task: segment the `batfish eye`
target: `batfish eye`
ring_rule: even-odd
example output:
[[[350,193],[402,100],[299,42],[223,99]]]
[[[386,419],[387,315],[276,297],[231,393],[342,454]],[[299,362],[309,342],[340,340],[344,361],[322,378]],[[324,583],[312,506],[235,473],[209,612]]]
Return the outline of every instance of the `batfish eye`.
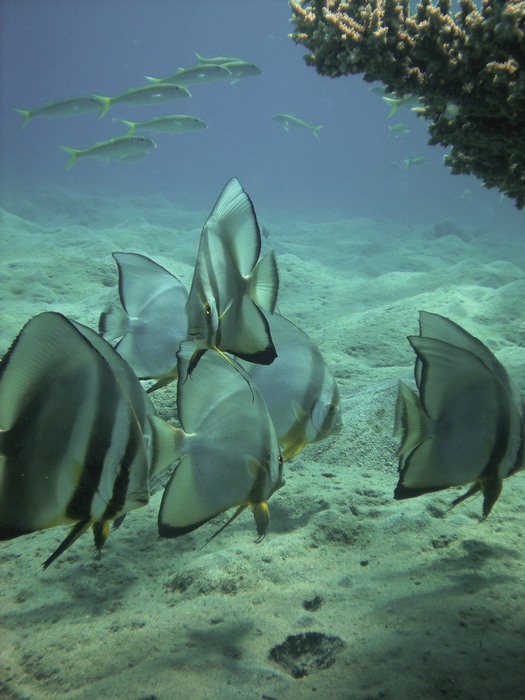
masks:
[[[336,408],[335,404],[332,403],[328,405],[328,412],[331,414],[335,413],[336,409]]]
[[[211,316],[212,311],[209,303],[206,303],[205,308],[205,313],[208,317]]]

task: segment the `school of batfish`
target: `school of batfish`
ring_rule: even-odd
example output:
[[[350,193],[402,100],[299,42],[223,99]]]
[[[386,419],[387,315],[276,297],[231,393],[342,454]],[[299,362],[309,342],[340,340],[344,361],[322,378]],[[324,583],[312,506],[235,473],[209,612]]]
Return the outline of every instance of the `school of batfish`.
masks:
[[[166,473],[158,518],[158,531],[161,537],[176,537],[192,531],[218,515],[234,508],[233,516],[212,535],[211,540],[249,506],[254,514],[258,541],[265,537],[269,524],[268,499],[284,485],[283,464],[298,455],[306,445],[341,431],[342,421],[338,386],[318,347],[303,331],[275,311],[280,281],[274,251],[261,258],[261,232],[251,199],[235,177],[225,186],[202,229],[190,291],[167,270],[142,254],[119,252],[113,254],[118,267],[120,304],[112,303],[100,314],[99,333],[56,312],[43,312],[27,322],[0,363],[0,539],[6,540],[59,525],[71,526],[64,540],[43,564],[45,569],[90,527],[99,552],[108,537],[111,523],[117,528],[128,512],[148,504],[153,477]],[[419,336],[408,337],[416,353],[415,377],[418,393],[400,381],[395,418],[395,433],[402,438],[398,453],[400,477],[393,496],[399,500],[454,486],[471,485],[452,505],[479,491],[484,495],[482,517],[487,517],[500,494],[503,479],[524,467],[523,401],[500,362],[479,340],[445,317],[421,311]],[[174,426],[158,416],[148,393],[177,380],[175,415],[180,425]],[[140,381],[155,380],[147,392]]]

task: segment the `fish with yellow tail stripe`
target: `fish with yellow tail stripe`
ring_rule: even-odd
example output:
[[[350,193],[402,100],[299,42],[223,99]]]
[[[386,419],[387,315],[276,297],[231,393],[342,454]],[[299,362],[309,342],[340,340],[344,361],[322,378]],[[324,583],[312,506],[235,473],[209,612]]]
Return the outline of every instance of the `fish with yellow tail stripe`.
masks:
[[[415,377],[420,396],[400,381],[395,418],[395,434],[401,437],[401,445],[398,451],[400,476],[394,495],[397,500],[456,486],[471,484],[467,492],[452,502],[452,507],[481,490],[483,497],[482,519],[487,518],[500,494],[503,479],[524,468],[524,444],[523,401],[502,365],[483,343],[444,316],[420,311],[420,336],[409,336],[408,340],[416,352]]]
[[[153,389],[173,381],[177,377],[176,354],[181,342],[187,338],[187,325],[185,306],[188,295],[182,282],[160,265],[143,255],[132,253],[114,252],[113,256],[119,269],[119,294],[121,305],[109,304],[99,318],[99,331],[105,339],[111,342],[116,341],[115,349],[128,363],[140,379],[158,379]]]
[[[271,363],[276,355],[267,320],[263,311],[274,313],[278,290],[278,273],[273,250],[260,260],[261,236],[252,202],[236,178],[232,178],[225,186],[202,230],[193,279],[186,307],[188,323],[188,336],[197,346],[189,368],[190,373],[206,350],[215,349],[223,353],[230,353],[248,361],[265,364]]]
[[[182,456],[165,489],[162,499],[158,522],[159,534],[164,537],[176,537],[191,532],[216,516],[232,508],[237,508],[233,516],[214,536],[249,506],[255,517],[258,539],[262,539],[267,531],[269,519],[268,500],[275,490],[282,486],[282,461],[274,427],[260,392],[240,366],[226,361],[217,353],[206,353],[192,373],[188,373],[194,347],[191,342],[184,342],[178,353],[178,381],[177,404],[181,429],[174,429],[178,435],[177,448]]]
[[[110,98],[93,95],[88,96],[66,98],[56,101],[47,103],[40,107],[31,110],[17,109],[15,110],[23,116],[23,121],[20,128],[25,127],[29,121],[35,118],[43,118],[52,119],[60,117],[65,117],[81,115],[92,112],[98,112],[100,118],[104,115],[111,105]]]
[[[132,371],[112,347],[93,331],[56,313],[47,312],[34,317],[24,327],[0,364],[0,539],[4,540],[60,525],[73,525],[70,533],[44,564],[45,569],[85,531],[92,526],[97,548],[102,548],[109,531],[109,522],[147,503],[149,498],[149,478],[174,461],[172,427],[156,418],[154,407]]]
[[[102,142],[96,143],[90,147],[83,149],[78,149],[67,146],[60,146],[60,148],[70,156],[64,168],[66,171],[75,165],[79,158],[91,157],[107,161],[112,160],[128,164],[137,162],[144,159],[148,155],[149,151],[157,147],[155,142],[148,137],[131,135],[118,137]]]
[[[241,362],[261,391],[274,424],[285,462],[298,455],[307,444],[318,441],[341,430],[342,423],[339,391],[334,377],[327,365],[318,346],[301,330],[290,321],[277,313],[267,317],[278,358],[270,365],[259,365]]]
[[[298,118],[290,114],[279,113],[272,116],[271,120],[276,123],[282,125],[285,131],[289,132],[291,128],[309,130],[315,138],[319,139],[319,132],[323,125],[315,125],[309,124],[303,120]]]

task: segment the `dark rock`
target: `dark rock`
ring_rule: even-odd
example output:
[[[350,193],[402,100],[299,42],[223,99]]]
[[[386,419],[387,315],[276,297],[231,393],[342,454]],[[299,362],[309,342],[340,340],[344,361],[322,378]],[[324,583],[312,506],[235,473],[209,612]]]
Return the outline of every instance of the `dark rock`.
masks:
[[[346,645],[339,637],[326,635],[318,632],[307,632],[288,636],[284,642],[272,648],[269,653],[269,658],[279,665],[294,678],[301,678],[331,666],[335,663],[337,653],[341,651]]]

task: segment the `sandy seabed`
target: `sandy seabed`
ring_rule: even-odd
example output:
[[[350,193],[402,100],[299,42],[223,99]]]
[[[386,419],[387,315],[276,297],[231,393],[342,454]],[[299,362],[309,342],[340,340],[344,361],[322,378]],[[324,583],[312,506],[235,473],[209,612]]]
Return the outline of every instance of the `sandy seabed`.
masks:
[[[148,506],[132,513],[110,537],[99,560],[95,556],[91,536],[84,536],[43,573],[41,564],[65,536],[61,527],[0,544],[0,699],[122,699],[131,700],[300,699],[307,698],[373,700],[456,698],[477,700],[525,697],[525,614],[524,475],[509,478],[490,518],[480,525],[481,500],[478,496],[447,512],[448,505],[461,491],[452,490],[397,503],[392,496],[397,479],[396,440],[391,436],[398,379],[412,382],[414,355],[405,337],[417,333],[419,309],[445,314],[482,340],[500,359],[525,393],[525,242],[504,232],[444,224],[413,227],[349,218],[319,225],[261,216],[270,234],[263,244],[277,252],[281,278],[279,309],[318,342],[339,381],[345,429],[338,436],[311,446],[286,467],[286,485],[270,499],[271,524],[267,539],[256,545],[253,519],[246,513],[203,549],[217,522],[177,540],[160,540],[155,526],[161,492],[154,494]],[[73,195],[51,190],[4,203],[0,221],[0,353],[4,353],[23,324],[39,311],[56,310],[95,328],[104,304],[117,298],[117,272],[111,251],[141,251],[190,284],[201,227],[208,212],[181,212],[162,199],[124,201]],[[340,640],[333,650],[312,655],[324,668],[297,679],[269,656],[270,650],[290,637],[314,632]],[[169,388],[152,396],[162,417],[173,415],[174,392]]]

